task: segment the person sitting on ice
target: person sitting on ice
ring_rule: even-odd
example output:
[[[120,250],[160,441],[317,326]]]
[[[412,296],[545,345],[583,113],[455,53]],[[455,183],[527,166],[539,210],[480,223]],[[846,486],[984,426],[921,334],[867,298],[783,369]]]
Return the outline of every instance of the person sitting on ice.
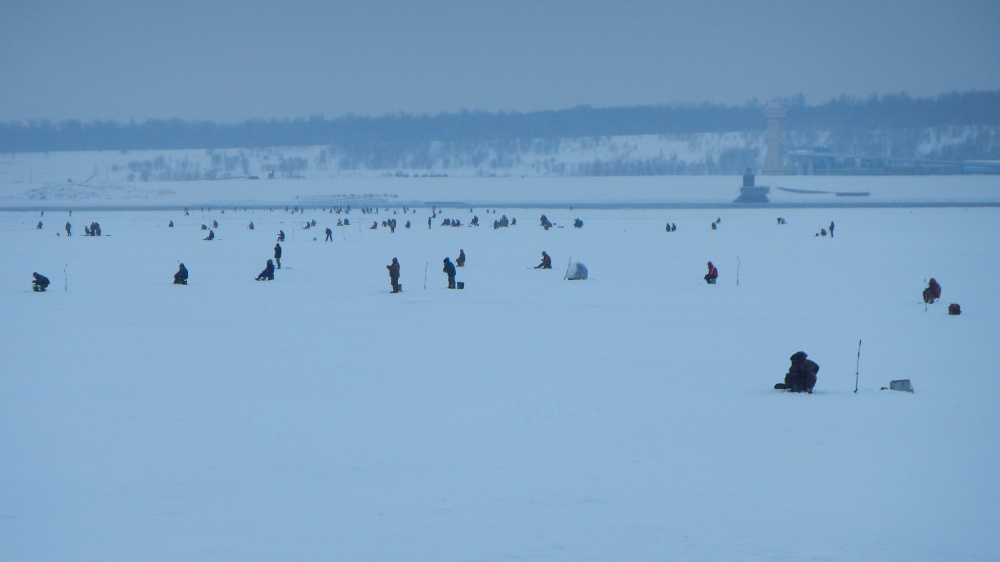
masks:
[[[283,231],[284,230],[279,230],[278,236],[277,240],[278,242],[285,241],[285,235]]]
[[[174,278],[173,284],[187,285],[188,277],[188,271],[183,263],[180,263],[178,271],[175,273]]]
[[[807,359],[807,353],[799,351],[790,357],[791,365],[788,372],[785,376],[784,383],[778,383],[774,385],[774,389],[786,390],[793,392],[805,392],[811,394],[816,383],[819,366],[811,360]]]
[[[251,221],[248,226],[249,231],[250,230],[254,230],[255,229],[254,225],[255,224]]]
[[[553,225],[545,215],[543,214],[540,218],[540,226],[542,226],[544,230],[548,230],[548,229],[552,228]]]
[[[704,277],[707,284],[715,284],[718,276],[718,271],[711,261],[707,262],[708,272]]]
[[[274,280],[274,275],[275,269],[274,262],[268,258],[265,269],[256,277],[256,280]]]
[[[551,269],[552,265],[550,256],[543,250],[541,253],[541,261],[539,265],[535,266],[535,269]]]
[[[578,218],[577,217],[574,221],[574,228],[582,228],[583,226],[583,221]]]
[[[934,303],[941,295],[941,287],[934,278],[930,278],[927,288],[923,290],[923,301],[928,304]]]
[[[40,221],[39,221],[36,226],[36,229],[42,229],[43,227],[43,223]]]
[[[457,267],[464,267],[465,261],[466,261],[466,257],[464,253],[464,249],[460,249],[460,252],[455,262]]]
[[[33,276],[32,287],[34,292],[44,292],[50,283],[48,278],[34,271]]]
[[[207,237],[203,239],[209,241],[214,240],[215,237],[214,232],[213,230],[209,230],[209,233]]]

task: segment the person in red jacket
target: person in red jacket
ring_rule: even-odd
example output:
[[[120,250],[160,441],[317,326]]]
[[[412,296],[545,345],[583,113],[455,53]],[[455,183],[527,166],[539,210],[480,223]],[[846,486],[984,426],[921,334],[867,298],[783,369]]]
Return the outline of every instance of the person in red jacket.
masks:
[[[711,261],[707,262],[708,272],[704,278],[707,284],[715,284],[718,276],[718,271]]]

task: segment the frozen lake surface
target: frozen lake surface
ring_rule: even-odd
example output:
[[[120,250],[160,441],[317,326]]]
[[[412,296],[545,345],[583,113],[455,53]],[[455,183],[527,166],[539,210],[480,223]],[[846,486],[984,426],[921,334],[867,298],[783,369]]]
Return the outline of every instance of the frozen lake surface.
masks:
[[[567,202],[652,200],[653,183],[625,181],[620,199],[606,190],[612,179],[540,184],[503,180],[506,191],[429,181],[360,180],[348,193],[393,194],[375,215],[284,211],[292,196],[230,187],[198,200],[194,186],[167,183],[121,194],[69,190],[45,199],[49,211],[0,212],[0,240],[12,267],[0,280],[5,327],[0,349],[5,365],[0,393],[0,558],[8,560],[826,560],[997,560],[1000,490],[995,483],[1000,456],[998,291],[1000,208],[568,209]],[[956,196],[945,177],[902,181],[822,178],[839,190],[905,190],[916,200],[996,201],[996,178],[955,178],[965,191]],[[821,365],[815,394],[802,396],[774,390],[798,349]],[[88,199],[104,206],[228,204],[210,211],[55,211]],[[426,206],[404,215],[397,202],[493,200],[512,207],[444,208],[428,230]],[[271,254],[279,228],[288,236],[275,282],[253,281]],[[469,258],[457,276],[465,290],[447,290],[441,262],[461,249]],[[0,206],[30,208],[37,185],[9,189]],[[925,308],[919,294],[931,276],[943,286],[942,300]],[[398,257],[404,292],[390,295],[386,265]],[[567,282],[562,277],[570,259],[586,264],[591,279]],[[46,294],[30,293],[33,270],[53,280]],[[179,261],[191,271],[188,287],[170,284]],[[895,379],[911,379],[914,394],[880,389]],[[719,202],[735,198],[732,177],[717,183]],[[467,223],[476,214],[484,227],[441,227],[445,216]],[[677,200],[704,201],[707,193],[677,187]],[[709,259],[721,270],[717,286],[702,281]],[[553,257],[554,270],[534,270],[543,249]],[[273,210],[234,210],[242,202],[281,205]],[[105,237],[80,236],[89,222],[99,221]],[[489,225],[504,213],[518,225],[497,231]],[[214,222],[217,239],[208,243],[200,226]],[[369,225],[395,217],[396,233]],[[558,225],[547,232],[537,225],[542,213]],[[835,220],[835,238],[815,235]],[[961,303],[962,316],[946,314],[951,302]]]

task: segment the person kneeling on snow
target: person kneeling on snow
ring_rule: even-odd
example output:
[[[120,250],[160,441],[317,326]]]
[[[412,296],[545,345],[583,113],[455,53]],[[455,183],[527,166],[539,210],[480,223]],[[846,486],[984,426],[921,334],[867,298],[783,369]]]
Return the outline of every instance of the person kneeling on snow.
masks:
[[[265,269],[256,277],[256,280],[274,280],[274,273],[275,269],[274,262],[268,258]]]
[[[718,277],[718,271],[711,261],[707,262],[708,272],[704,277],[707,284],[715,284]]]
[[[930,278],[927,288],[922,293],[924,302],[928,304],[934,303],[941,295],[941,287],[934,278]]]
[[[175,274],[173,284],[187,285],[188,277],[188,271],[182,262],[178,270]]]
[[[552,269],[551,259],[549,255],[544,251],[542,251],[541,256],[541,263],[533,268],[537,269]]]
[[[794,392],[806,392],[811,394],[814,386],[817,380],[817,375],[819,368],[818,364],[808,359],[806,352],[798,351],[790,357],[791,365],[783,383],[775,384],[774,388]]]
[[[33,291],[38,292],[44,292],[50,283],[48,278],[34,271],[32,285]]]

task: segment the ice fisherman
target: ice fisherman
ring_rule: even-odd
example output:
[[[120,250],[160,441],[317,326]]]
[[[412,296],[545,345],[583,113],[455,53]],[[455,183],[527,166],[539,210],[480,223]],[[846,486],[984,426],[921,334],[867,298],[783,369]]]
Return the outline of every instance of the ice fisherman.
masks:
[[[332,241],[332,231],[329,227],[325,229],[325,234],[326,236],[324,241]]]
[[[34,292],[45,292],[48,285],[49,287],[50,282],[48,278],[34,271],[33,275],[32,288]]]
[[[400,274],[400,266],[396,257],[393,257],[391,264],[386,266],[389,272],[390,280],[392,288],[392,293],[398,293],[401,289],[398,281]]]
[[[460,252],[456,260],[456,266],[459,267],[464,267],[466,259],[466,257],[464,253],[464,249],[460,249]]]
[[[941,287],[934,278],[929,278],[928,287],[924,289],[922,294],[924,303],[931,304],[941,297]]]
[[[274,280],[274,276],[275,268],[273,261],[268,258],[265,268],[255,279],[259,281],[262,280]]]
[[[178,271],[174,275],[173,284],[187,285],[188,277],[188,271],[183,263],[180,263]]]
[[[447,274],[448,278],[448,289],[456,289],[456,270],[455,266],[447,256],[443,261],[444,266],[442,271]]]
[[[708,271],[704,278],[707,284],[715,284],[718,276],[718,271],[711,261],[707,262]]]
[[[816,383],[819,366],[811,360],[807,359],[807,354],[802,351],[798,351],[790,357],[791,365],[788,372],[785,376],[784,383],[778,383],[774,385],[774,389],[787,390],[791,392],[805,392],[811,394]]]
[[[551,269],[552,267],[551,258],[545,251],[541,251],[541,261],[539,265],[535,266],[535,269]]]
[[[209,233],[207,237],[203,239],[209,241],[214,240],[215,236],[214,234],[214,230],[209,230]]]
[[[282,249],[280,244],[276,243],[274,249],[274,259],[277,265],[277,269],[281,269],[280,259],[282,254]]]

